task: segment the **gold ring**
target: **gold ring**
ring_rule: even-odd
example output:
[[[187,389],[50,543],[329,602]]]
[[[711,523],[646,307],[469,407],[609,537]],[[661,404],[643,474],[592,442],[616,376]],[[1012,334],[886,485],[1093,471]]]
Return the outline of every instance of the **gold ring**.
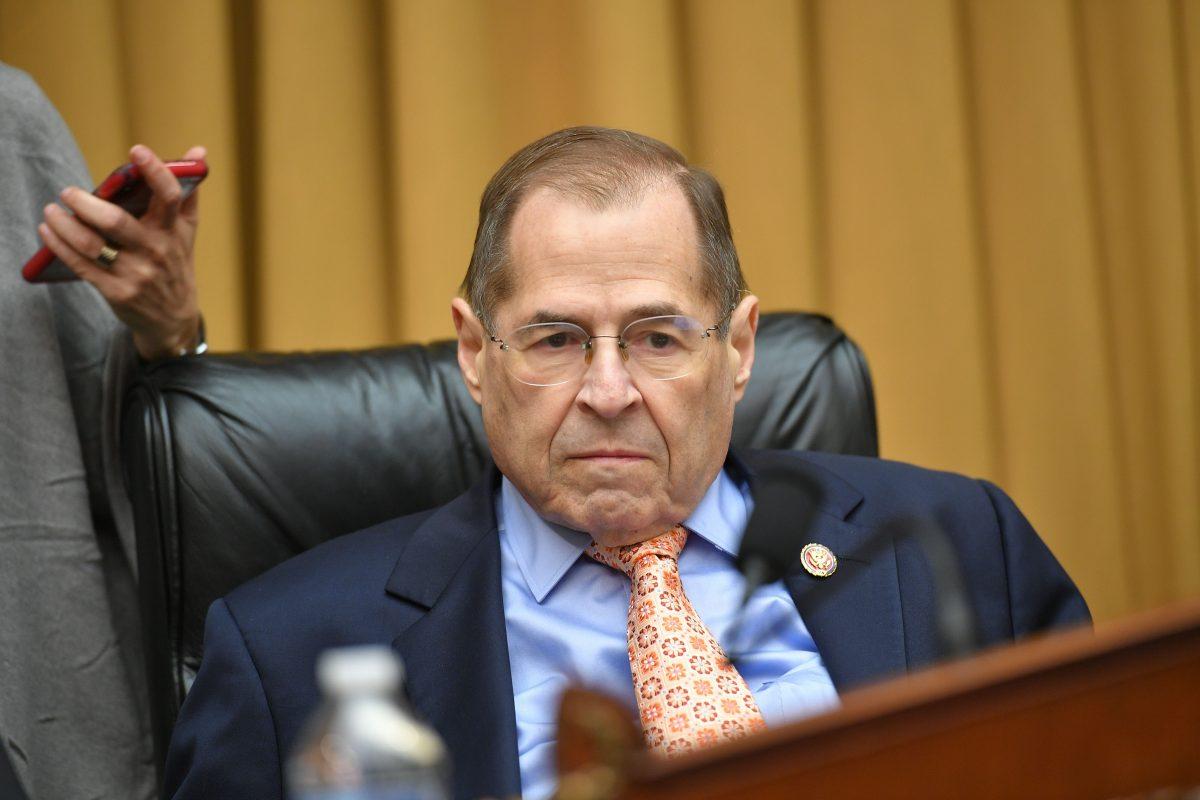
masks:
[[[111,268],[119,254],[118,250],[105,244],[101,249],[99,254],[96,259],[97,263],[106,268]]]

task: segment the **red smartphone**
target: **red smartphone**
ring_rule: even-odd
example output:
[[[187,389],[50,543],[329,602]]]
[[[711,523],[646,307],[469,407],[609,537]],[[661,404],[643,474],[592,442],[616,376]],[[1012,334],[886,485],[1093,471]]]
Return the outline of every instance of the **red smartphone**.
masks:
[[[125,164],[112,172],[93,192],[96,197],[116,204],[135,217],[140,218],[147,211],[152,193],[142,177],[139,168],[132,164]],[[61,282],[77,280],[77,276],[47,247],[42,247],[23,265],[22,274],[26,281],[33,283]],[[166,162],[165,166],[179,179],[185,199],[209,173],[204,160]]]

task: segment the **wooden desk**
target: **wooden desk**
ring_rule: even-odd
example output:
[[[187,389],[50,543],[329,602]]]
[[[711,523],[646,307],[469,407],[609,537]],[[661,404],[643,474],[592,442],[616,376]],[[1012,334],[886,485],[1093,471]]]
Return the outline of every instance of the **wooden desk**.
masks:
[[[588,693],[574,692],[565,697],[561,714],[560,763],[564,798],[786,798],[943,797],[980,798],[1034,797],[1081,798],[1121,797],[1162,789],[1200,787],[1200,600],[1111,623],[1098,631],[1076,630],[1019,644],[845,694],[840,710],[669,762],[642,752],[636,728],[623,708]]]

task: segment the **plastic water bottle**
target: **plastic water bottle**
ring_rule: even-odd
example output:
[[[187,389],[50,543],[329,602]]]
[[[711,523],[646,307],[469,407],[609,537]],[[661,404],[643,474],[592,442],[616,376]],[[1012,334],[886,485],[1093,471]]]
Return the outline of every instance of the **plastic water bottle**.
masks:
[[[443,800],[449,797],[449,766],[444,744],[433,730],[416,719],[399,691],[403,669],[399,658],[386,646],[363,646],[326,651],[318,660],[317,675],[325,699],[305,727],[285,768],[290,800]]]

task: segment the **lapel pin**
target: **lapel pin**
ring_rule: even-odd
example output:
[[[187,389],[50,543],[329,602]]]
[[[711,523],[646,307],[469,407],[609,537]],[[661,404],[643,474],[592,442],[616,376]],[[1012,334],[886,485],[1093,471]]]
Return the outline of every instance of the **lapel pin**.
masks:
[[[818,578],[825,578],[830,576],[837,570],[837,559],[833,552],[823,544],[815,543],[809,543],[802,549],[800,558],[803,568],[811,575]]]

